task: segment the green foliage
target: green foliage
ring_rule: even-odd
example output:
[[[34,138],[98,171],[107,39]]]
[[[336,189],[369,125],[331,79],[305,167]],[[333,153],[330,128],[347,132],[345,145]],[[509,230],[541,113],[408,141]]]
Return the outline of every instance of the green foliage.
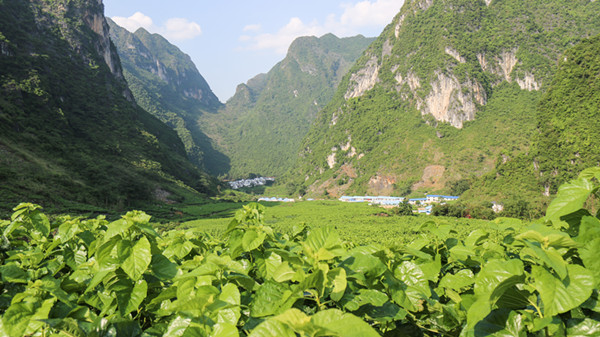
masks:
[[[585,1],[497,1],[487,4],[483,1],[456,1],[422,2],[408,0],[394,20],[365,52],[342,81],[333,99],[317,117],[300,149],[300,159],[285,178],[304,186],[316,196],[322,193],[323,186],[335,181],[334,177],[351,167],[359,176],[350,183],[345,193],[377,193],[377,187],[371,179],[377,177],[390,177],[401,191],[405,191],[409,181],[419,192],[446,191],[464,192],[467,186],[450,186],[469,178],[471,188],[461,199],[477,202],[481,200],[500,202],[516,195],[529,199],[536,209],[546,201],[540,196],[544,190],[537,181],[533,161],[534,139],[538,137],[537,107],[544,90],[553,80],[556,62],[564,52],[587,37],[600,33],[599,21],[592,19],[600,13],[600,3]],[[442,74],[461,85],[460,93],[475,103],[475,120],[464,121],[462,129],[458,129],[427,114],[425,108],[435,85],[439,87],[437,98],[442,101],[441,84],[436,84]],[[378,80],[374,87],[355,98],[345,98],[356,86],[357,77],[376,63]],[[580,148],[592,143],[594,123],[573,117],[582,125],[589,125],[586,129],[570,132],[565,140],[580,135],[588,143],[577,142]],[[518,83],[529,75],[533,75],[541,90],[523,90]],[[430,186],[424,170],[443,167],[443,174]],[[501,64],[513,52],[517,61],[509,74],[502,73]],[[555,147],[565,148],[551,136],[546,140]],[[593,96],[597,90],[582,91],[589,86],[581,86],[582,94]],[[555,179],[551,169],[544,172],[544,179]],[[562,97],[557,92],[555,101],[547,105],[550,110]],[[330,168],[327,158],[334,156],[337,163]],[[586,165],[596,165],[595,155],[591,155]],[[340,151],[349,141],[353,151]],[[556,177],[558,183],[570,177],[562,174]],[[573,165],[566,171],[577,172],[581,167]],[[598,54],[590,50],[587,55],[589,59]],[[590,84],[594,77],[591,72],[586,83]],[[584,159],[568,158],[583,163]],[[554,135],[561,137],[560,128]],[[589,108],[598,105],[590,101]],[[571,120],[560,117],[555,121]],[[553,153],[543,155],[555,158]],[[585,114],[592,116],[593,109]]]
[[[0,221],[3,244],[0,250],[0,272],[2,292],[0,299],[0,333],[11,336],[37,335],[102,336],[108,335],[147,336],[197,335],[208,336],[384,336],[392,335],[463,336],[509,335],[514,336],[593,335],[600,329],[598,298],[600,271],[597,260],[600,238],[600,220],[581,208],[589,197],[599,197],[600,171],[596,168],[582,172],[578,180],[563,186],[548,211],[545,224],[522,226],[518,220],[501,218],[460,238],[454,226],[429,220],[420,227],[428,234],[396,248],[374,244],[357,246],[344,242],[331,227],[313,228],[298,225],[291,234],[282,234],[265,225],[264,206],[253,204],[245,205],[229,223],[226,236],[220,240],[198,231],[170,231],[159,235],[149,223],[150,217],[140,211],[131,212],[111,223],[101,217],[87,220],[67,217],[49,221],[35,204],[22,204],[16,207],[10,220]],[[591,186],[587,189],[572,190],[576,186]]]
[[[123,72],[136,101],[141,107],[176,131],[183,143],[190,161],[200,168],[215,174],[227,169],[230,161],[221,153],[213,148],[212,141],[200,129],[197,122],[201,115],[214,113],[222,105],[214,94],[189,57],[161,36],[157,34],[151,34],[142,28],[132,33],[119,26],[111,20],[107,19],[110,27],[111,39],[115,44],[123,65]]]
[[[9,53],[0,55],[0,185],[3,211],[8,210],[9,205],[21,200],[35,201],[47,206],[91,205],[100,208],[118,209],[157,202],[153,196],[157,190],[166,191],[175,198],[187,193],[212,193],[214,181],[188,163],[183,145],[174,132],[130,101],[130,95],[121,73],[117,54],[111,46],[103,44],[98,34],[89,27],[85,20],[91,15],[102,15],[102,6],[95,2],[72,1],[66,2],[31,1],[27,2],[8,0],[0,3],[0,30],[8,44]],[[111,68],[103,58],[109,54],[112,61]]]
[[[392,209],[392,213],[396,215],[405,216],[414,216],[413,210],[412,206],[408,203],[404,202],[397,205],[399,206]]]
[[[228,155],[231,160],[231,169],[224,168],[219,172],[234,178],[244,177],[250,172],[257,172],[265,176],[281,176],[295,163],[300,144],[316,115],[330,100],[341,79],[363,51],[374,40],[360,36],[340,39],[330,33],[319,38],[313,37],[302,37],[295,40],[292,44],[285,59],[276,65],[266,74],[262,74],[238,86],[236,93],[227,103],[225,108],[215,114],[205,114],[200,119],[201,127],[219,143],[219,149]]]

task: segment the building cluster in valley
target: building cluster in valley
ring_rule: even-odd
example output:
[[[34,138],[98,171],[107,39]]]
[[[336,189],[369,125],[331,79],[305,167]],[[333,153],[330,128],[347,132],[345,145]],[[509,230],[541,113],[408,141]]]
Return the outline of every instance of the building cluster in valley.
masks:
[[[444,203],[448,201],[454,201],[460,198],[457,196],[431,195],[428,195],[424,198],[407,199],[403,197],[377,196],[342,196],[339,200],[343,202],[367,202],[374,205],[379,205],[383,207],[395,207],[402,203],[407,202],[412,205],[418,207],[416,211],[419,213],[427,214],[431,214],[434,203]]]
[[[276,178],[268,177],[259,177],[255,178],[247,179],[242,179],[228,182],[229,186],[233,189],[248,188],[259,186],[263,186],[274,182]]]

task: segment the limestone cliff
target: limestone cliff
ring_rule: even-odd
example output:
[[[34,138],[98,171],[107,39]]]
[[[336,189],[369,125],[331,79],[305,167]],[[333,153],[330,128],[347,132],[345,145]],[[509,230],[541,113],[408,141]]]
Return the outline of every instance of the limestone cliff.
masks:
[[[145,202],[161,202],[156,197],[158,190],[169,191],[170,196],[182,189],[174,181],[186,184],[188,188],[209,191],[208,177],[193,166],[187,159],[182,142],[172,130],[135,104],[124,77],[119,57],[108,35],[109,30],[104,16],[102,0],[6,0],[0,2],[0,155],[0,209],[24,201],[40,202],[44,205],[61,207],[82,204],[108,208],[125,208]]]
[[[381,181],[376,177],[389,177],[403,192],[413,187],[419,189],[445,189],[445,183],[471,175],[480,175],[493,169],[501,153],[513,159],[516,153],[527,152],[535,129],[535,107],[541,95],[552,78],[557,64],[565,50],[588,36],[600,33],[600,3],[596,1],[535,0],[526,2],[438,0],[407,0],[398,14],[350,70],[330,104],[319,114],[299,153],[300,163],[290,173],[290,179],[304,179],[303,185],[320,186],[331,178],[345,184],[346,179],[340,168],[351,164],[360,174],[348,188],[361,193],[367,193],[371,181]],[[418,174],[428,167],[442,167],[441,175],[435,184],[414,184],[423,178]],[[341,149],[350,136],[354,157]]]

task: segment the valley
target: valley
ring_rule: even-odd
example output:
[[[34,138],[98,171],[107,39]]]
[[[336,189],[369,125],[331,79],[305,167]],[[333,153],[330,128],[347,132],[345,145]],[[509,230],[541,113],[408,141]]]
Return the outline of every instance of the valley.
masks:
[[[131,17],[106,17],[103,0],[0,0],[0,336],[138,336],[274,337],[279,336],[418,336],[600,336],[600,132],[600,1],[404,0],[376,37],[366,37],[346,28],[339,36],[320,28],[351,22],[352,3],[343,5],[345,15],[330,15],[323,27],[316,19],[308,26],[296,17],[277,34],[291,34],[280,61],[238,85],[233,96],[222,103],[203,74],[207,66],[184,52],[183,34],[227,36],[179,17],[161,24],[138,12]],[[259,24],[242,26],[240,42],[280,41]],[[386,0],[368,0],[355,4],[366,18]],[[311,37],[289,33],[309,26]],[[205,49],[203,53],[229,53],[233,51]],[[224,75],[234,66],[219,63]],[[132,30],[131,20],[147,23]],[[236,53],[248,53],[252,47],[235,49]]]

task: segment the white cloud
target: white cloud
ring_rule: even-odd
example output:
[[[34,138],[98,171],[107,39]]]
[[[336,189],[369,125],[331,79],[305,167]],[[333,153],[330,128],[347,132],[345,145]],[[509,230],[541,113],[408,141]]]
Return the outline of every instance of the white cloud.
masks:
[[[157,33],[172,41],[179,41],[192,39],[202,34],[202,30],[199,24],[190,21],[184,18],[171,18],[166,21],[164,25],[160,26],[155,25],[151,18],[140,12],[136,12],[131,17],[112,17],[113,20],[120,26],[131,32],[135,32],[138,28],[143,28],[152,33]]]
[[[263,27],[259,24],[252,24],[250,25],[246,25],[243,29],[244,32],[256,32],[261,30],[262,28]]]
[[[172,40],[180,41],[185,40],[192,39],[202,34],[202,31],[200,25],[194,22],[191,22],[186,19],[180,18],[171,18],[165,23],[163,34],[167,39]]]
[[[303,22],[300,18],[295,17],[290,19],[286,25],[274,33],[266,33],[258,34],[261,25],[248,25],[242,30],[247,33],[240,37],[240,41],[247,44],[246,49],[257,50],[271,50],[280,54],[285,54],[290,45],[297,37],[304,36],[320,36],[327,33],[333,33],[341,37],[355,35],[360,33],[360,29],[366,27],[383,27],[391,22],[393,18],[399,11],[405,0],[365,0],[355,3],[344,3],[340,6],[343,11],[340,15],[332,14],[328,15],[324,22],[315,21],[308,23]],[[251,34],[254,31],[255,35]]]
[[[128,17],[112,17],[111,19],[120,26],[131,32],[135,32],[138,29],[142,27],[148,30],[153,30],[154,28],[153,20],[149,17],[140,12],[135,12],[132,16]]]
[[[358,27],[377,25],[382,25],[383,26],[389,24],[393,18],[399,11],[405,0],[378,0],[376,1],[362,1],[353,5],[347,4],[342,5],[345,9],[340,20],[341,24],[345,26]]]

